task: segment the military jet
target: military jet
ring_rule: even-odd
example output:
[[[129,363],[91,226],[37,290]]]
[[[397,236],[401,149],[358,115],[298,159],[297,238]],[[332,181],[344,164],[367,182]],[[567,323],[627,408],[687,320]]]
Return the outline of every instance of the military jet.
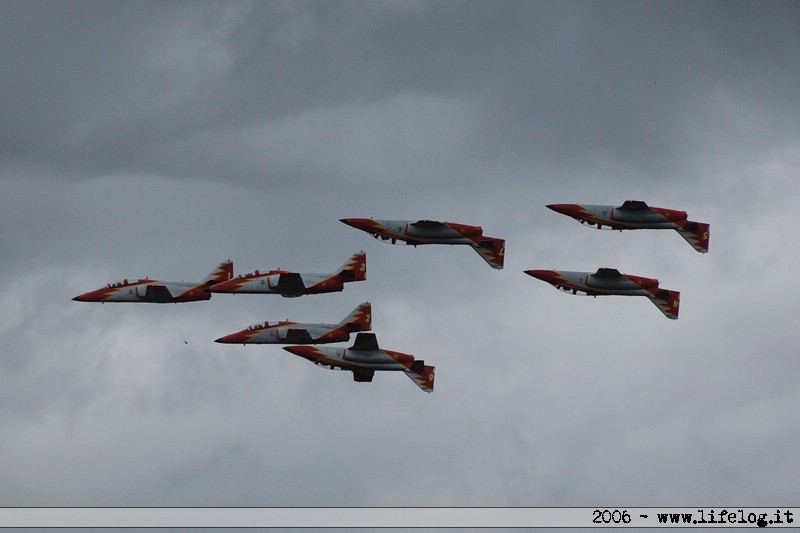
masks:
[[[547,270],[525,270],[526,274],[551,284],[557,288],[575,294],[582,292],[592,296],[611,295],[645,296],[651,300],[665,316],[673,320],[678,319],[680,295],[678,291],[660,289],[658,280],[654,279],[620,273],[616,268],[599,268],[596,273]]]
[[[216,284],[224,282],[231,279],[233,272],[233,264],[230,260],[222,263],[203,280],[199,282],[171,282],[155,280],[147,278],[134,281],[125,280],[117,283],[110,283],[105,287],[82,294],[72,299],[76,301],[89,302],[136,302],[159,303],[178,303],[194,301],[208,300],[212,297],[209,288]]]
[[[337,324],[315,324],[284,321],[273,323],[266,322],[252,326],[244,330],[224,336],[214,341],[219,343],[238,344],[318,344],[349,341],[351,332],[367,331],[371,329],[372,310],[370,302],[365,302],[356,307],[346,318]]]
[[[343,283],[366,280],[366,254],[362,251],[355,254],[336,271],[328,274],[308,273],[298,273],[279,269],[262,272],[256,271],[213,286],[210,290],[215,293],[222,293],[279,294],[285,297],[297,297],[307,294],[313,294],[331,292],[340,292],[345,288]]]
[[[698,222],[688,220],[686,212],[656,207],[650,207],[644,201],[628,200],[618,207],[598,205],[564,204],[552,204],[546,206],[559,213],[572,217],[584,225],[595,226],[600,230],[606,225],[609,229],[620,230],[643,229],[675,229],[697,252],[708,253],[710,224]]]
[[[505,244],[504,239],[483,236],[483,231],[481,227],[449,222],[444,222],[429,220],[408,221],[404,220],[377,220],[369,218],[346,218],[339,221],[371,234],[376,238],[396,244],[398,240],[405,241],[407,245],[435,244],[468,245],[475,249],[488,264],[496,269],[502,269],[504,264]]]
[[[415,360],[414,356],[393,351],[379,349],[375,333],[358,333],[352,347],[348,348],[305,346],[288,346],[283,349],[307,359],[318,365],[352,371],[355,382],[372,382],[376,370],[385,371],[403,371],[421,389],[426,392],[432,392],[434,387],[435,368],[424,364],[423,360]]]

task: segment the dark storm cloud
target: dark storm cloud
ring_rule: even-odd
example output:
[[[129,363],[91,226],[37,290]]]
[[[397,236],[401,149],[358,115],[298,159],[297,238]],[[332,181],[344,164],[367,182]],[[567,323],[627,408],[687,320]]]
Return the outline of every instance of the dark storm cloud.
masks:
[[[278,136],[288,120],[304,117],[329,135],[312,143],[298,139],[296,149],[308,155],[348,130],[347,120],[331,110],[343,109],[357,117],[362,108],[378,133],[398,128],[397,116],[375,116],[375,107],[409,94],[445,104],[447,100],[461,102],[470,149],[459,145],[459,156],[500,159],[541,158],[546,169],[570,159],[589,161],[602,152],[642,172],[660,173],[676,159],[697,156],[696,135],[706,134],[704,121],[718,118],[715,99],[725,95],[734,106],[755,106],[781,129],[796,127],[786,118],[796,111],[800,49],[796,29],[797,5],[773,2],[768,8],[752,3],[505,3],[502,8],[481,2],[388,4],[337,2],[151,4],[34,2],[4,4],[2,43],[5,49],[3,85],[4,161],[35,169],[59,167],[80,176],[124,172],[187,176],[186,160],[196,161],[188,175],[214,178],[222,168],[229,168],[226,178],[263,176],[276,181],[308,170],[280,153],[218,149],[232,138],[262,140],[258,133]],[[380,147],[365,145],[363,157],[379,157]],[[402,146],[419,126],[395,139]],[[435,124],[436,114],[416,126]]]

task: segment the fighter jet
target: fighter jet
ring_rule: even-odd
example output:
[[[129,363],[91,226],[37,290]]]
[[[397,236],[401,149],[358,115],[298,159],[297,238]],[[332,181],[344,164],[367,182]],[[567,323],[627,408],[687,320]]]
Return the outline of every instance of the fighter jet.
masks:
[[[435,368],[424,364],[423,360],[415,360],[414,356],[393,351],[379,349],[375,333],[358,333],[355,342],[351,348],[304,346],[288,346],[283,349],[307,359],[320,366],[328,366],[332,369],[352,370],[355,382],[372,382],[376,370],[387,371],[403,371],[421,389],[426,392],[432,392],[434,387]]]
[[[233,264],[230,260],[222,263],[203,280],[199,282],[170,282],[155,280],[147,278],[134,281],[125,280],[117,283],[110,283],[105,287],[76,296],[72,300],[87,302],[136,302],[159,303],[178,303],[204,300],[208,300],[212,297],[208,289],[214,285],[231,279],[233,272]]]
[[[678,318],[680,296],[680,292],[664,289],[660,289],[658,280],[654,279],[620,273],[616,268],[599,268],[596,273],[547,270],[526,270],[525,273],[548,283],[559,289],[575,294],[582,292],[592,296],[609,295],[645,296],[651,300],[665,316],[674,320]]]
[[[366,280],[366,254],[362,251],[355,254],[336,271],[328,274],[308,273],[299,273],[278,269],[265,272],[256,271],[213,286],[210,290],[215,293],[224,293],[279,294],[285,297],[297,297],[307,294],[313,294],[331,292],[338,292],[344,290],[344,283]]]
[[[371,330],[371,320],[372,314],[370,302],[365,302],[356,307],[346,318],[337,324],[313,324],[288,321],[282,321],[275,323],[266,322],[252,326],[244,330],[224,336],[214,341],[219,343],[238,344],[318,344],[349,341],[351,332],[367,331]]]
[[[586,225],[595,226],[601,230],[605,225],[610,229],[618,230],[643,229],[675,229],[697,252],[708,253],[710,224],[698,222],[688,220],[686,212],[656,207],[650,207],[644,201],[628,200],[618,207],[597,205],[565,204],[555,204],[547,205],[548,208],[571,217]]]
[[[392,244],[396,244],[398,240],[405,241],[407,245],[435,244],[468,245],[475,249],[488,264],[496,269],[502,269],[504,262],[504,239],[483,236],[483,231],[481,227],[449,222],[443,222],[428,220],[409,221],[405,220],[379,220],[363,218],[346,218],[339,221],[356,228],[362,230]]]

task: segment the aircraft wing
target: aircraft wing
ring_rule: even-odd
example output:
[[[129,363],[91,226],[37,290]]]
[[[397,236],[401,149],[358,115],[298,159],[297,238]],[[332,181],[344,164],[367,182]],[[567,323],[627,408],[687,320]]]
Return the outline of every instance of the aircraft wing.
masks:
[[[373,379],[375,371],[371,369],[352,369],[354,381],[359,382],[371,382]]]
[[[447,226],[440,221],[428,220],[419,220],[419,221],[411,223],[408,225],[427,228],[440,227]]]
[[[621,206],[614,208],[618,210],[631,211],[650,211],[650,207],[643,201],[633,200],[629,200],[624,202]]]
[[[281,272],[276,289],[280,294],[289,295],[302,295],[305,291],[305,286],[299,273]]]
[[[617,269],[613,268],[599,268],[594,275],[599,278],[609,279],[620,278],[624,276]]]
[[[357,334],[355,341],[351,349],[357,351],[370,351],[379,350],[376,335],[373,333],[366,333],[362,332]]]
[[[284,341],[288,343],[299,344],[311,344],[314,342],[313,339],[306,329],[289,329],[286,334]]]
[[[148,301],[157,302],[167,302],[172,301],[173,297],[171,293],[167,287],[163,285],[159,285],[151,284],[152,285],[147,285],[144,299]]]

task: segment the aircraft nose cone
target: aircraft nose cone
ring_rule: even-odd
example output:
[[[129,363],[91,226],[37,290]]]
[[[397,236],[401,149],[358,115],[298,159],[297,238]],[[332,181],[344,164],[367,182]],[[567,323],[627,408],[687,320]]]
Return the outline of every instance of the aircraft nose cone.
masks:
[[[287,346],[282,348],[291,353],[305,358],[313,361],[317,359],[318,350],[314,346],[302,345],[295,346]]]
[[[81,294],[71,299],[74,301],[85,302],[95,302],[102,301],[103,294],[102,291],[97,290]]]
[[[296,355],[303,355],[307,353],[311,347],[309,346],[300,345],[298,346],[287,346],[282,348],[287,351]]]
[[[371,219],[363,218],[343,218],[345,219],[340,219],[340,221],[352,227],[363,230],[370,230],[372,226],[372,222]]]
[[[250,331],[246,330],[229,334],[221,337],[215,340],[214,342],[226,344],[245,344],[249,343],[250,339],[248,333]]]
[[[549,282],[552,280],[554,273],[552,270],[525,270],[524,272],[529,275],[543,281]]]
[[[546,206],[546,207],[556,212],[570,216],[574,216],[576,212],[577,208],[577,204],[550,204]]]

